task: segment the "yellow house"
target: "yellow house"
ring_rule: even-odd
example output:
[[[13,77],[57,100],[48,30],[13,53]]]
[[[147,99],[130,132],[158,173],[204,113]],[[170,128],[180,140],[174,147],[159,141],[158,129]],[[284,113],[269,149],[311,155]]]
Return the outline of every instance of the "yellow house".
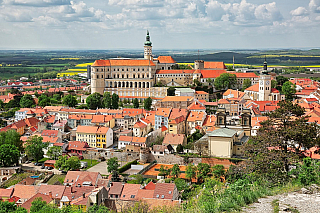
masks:
[[[96,140],[97,131],[99,127],[97,126],[79,126],[77,127],[76,136],[76,141],[82,141],[87,142],[90,147],[94,147],[95,148],[97,147]]]
[[[97,130],[96,139],[97,137],[96,147],[99,148],[106,148],[113,145],[113,133],[112,129],[108,127],[100,126]]]
[[[91,123],[96,125],[103,126],[107,127],[112,128],[115,126],[115,117],[114,119],[113,115],[93,115]]]

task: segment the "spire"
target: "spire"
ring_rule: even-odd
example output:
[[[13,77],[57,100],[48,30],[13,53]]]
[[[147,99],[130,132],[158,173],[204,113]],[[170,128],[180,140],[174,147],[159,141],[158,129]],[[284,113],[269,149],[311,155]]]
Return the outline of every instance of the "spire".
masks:
[[[150,40],[149,32],[147,29],[146,42],[143,44],[146,46],[152,46],[152,42]]]
[[[265,54],[265,59],[264,64],[263,73],[265,74],[269,73],[267,71],[267,65],[266,56]]]

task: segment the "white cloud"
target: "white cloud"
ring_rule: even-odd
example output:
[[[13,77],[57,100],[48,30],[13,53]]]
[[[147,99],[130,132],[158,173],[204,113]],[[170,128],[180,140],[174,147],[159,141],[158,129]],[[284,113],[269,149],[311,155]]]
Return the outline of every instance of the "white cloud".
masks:
[[[44,7],[58,5],[66,5],[70,4],[70,1],[68,0],[3,0],[3,4],[14,5],[24,6],[39,7]]]
[[[320,0],[310,0],[309,7],[311,11],[316,13],[320,13]]]
[[[308,15],[308,10],[306,8],[302,7],[298,7],[297,9],[291,11],[290,14],[294,16],[301,16]]]

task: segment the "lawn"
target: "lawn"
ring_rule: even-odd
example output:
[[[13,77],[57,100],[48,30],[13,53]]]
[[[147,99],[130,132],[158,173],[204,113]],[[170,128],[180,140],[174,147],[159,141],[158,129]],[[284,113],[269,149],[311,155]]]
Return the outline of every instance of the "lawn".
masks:
[[[47,160],[49,160],[49,158],[43,158],[39,160],[38,163],[43,163]],[[31,162],[35,162],[37,161],[33,161]]]
[[[99,163],[101,163],[97,160],[92,159],[92,166],[91,163],[91,159],[82,159],[84,160],[80,160],[88,163],[87,169],[86,167],[86,170],[98,164]]]
[[[58,180],[62,185],[64,181],[64,180],[66,176],[67,175],[55,175],[53,176],[49,179],[47,183],[48,185],[52,185],[56,183]]]

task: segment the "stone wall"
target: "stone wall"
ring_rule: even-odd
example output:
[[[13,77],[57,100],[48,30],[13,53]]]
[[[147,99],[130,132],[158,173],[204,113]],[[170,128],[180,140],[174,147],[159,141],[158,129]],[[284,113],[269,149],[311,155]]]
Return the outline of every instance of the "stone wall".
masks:
[[[155,160],[158,162],[156,163],[170,164],[174,164],[185,165],[184,160],[184,158],[177,155],[169,154],[162,156],[154,155],[150,153],[149,156],[149,157],[148,161],[151,162]]]

